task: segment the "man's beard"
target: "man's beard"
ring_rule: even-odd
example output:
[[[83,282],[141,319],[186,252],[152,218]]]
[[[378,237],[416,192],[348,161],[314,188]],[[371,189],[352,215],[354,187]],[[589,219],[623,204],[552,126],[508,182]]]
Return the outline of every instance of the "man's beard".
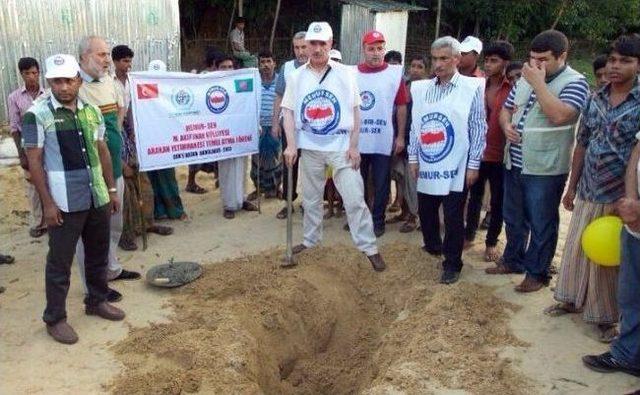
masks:
[[[98,64],[98,62],[94,60],[94,59],[90,57],[85,65],[87,73],[98,78],[102,78],[106,73],[106,72],[102,66]]]

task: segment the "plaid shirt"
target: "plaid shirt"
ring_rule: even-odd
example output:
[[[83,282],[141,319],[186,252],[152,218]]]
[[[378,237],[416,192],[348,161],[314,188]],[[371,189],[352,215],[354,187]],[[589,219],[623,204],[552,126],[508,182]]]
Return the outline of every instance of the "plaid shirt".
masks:
[[[610,85],[606,86],[593,95],[588,101],[583,113],[581,122],[577,137],[578,144],[586,147],[583,169],[578,186],[578,195],[581,199],[596,203],[611,203],[624,196],[625,189],[624,182],[626,168],[631,152],[637,141],[635,136],[640,128],[640,88],[637,83],[624,101],[613,108],[609,103]]]
[[[61,105],[51,94],[50,96],[38,99],[24,116],[22,128],[23,144],[25,148],[43,148],[44,168],[46,172],[49,190],[54,201],[60,210],[66,212],[74,212],[88,210],[91,206],[100,207],[110,202],[108,191],[103,175],[96,142],[104,140],[105,124],[99,109],[78,99],[77,108],[75,113]]]

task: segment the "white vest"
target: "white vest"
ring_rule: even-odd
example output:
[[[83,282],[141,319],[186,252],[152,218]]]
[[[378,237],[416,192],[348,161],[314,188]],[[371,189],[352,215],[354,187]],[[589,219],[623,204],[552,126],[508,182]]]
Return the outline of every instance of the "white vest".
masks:
[[[283,73],[284,73],[283,77],[285,78],[285,81],[294,70],[296,69],[294,64],[295,60],[289,60],[291,61],[287,61],[284,65]]]
[[[355,70],[361,98],[360,113],[361,119],[359,141],[359,151],[364,154],[374,154],[391,155],[394,135],[393,114],[395,98],[402,80],[403,67],[399,65],[390,65],[385,69],[379,72],[367,73],[360,72],[355,65]]]
[[[330,61],[330,69],[321,84],[315,77],[311,76],[307,66],[302,66],[294,71],[291,75],[291,79],[296,81],[294,85],[298,89],[295,93],[295,107],[294,114],[298,145],[302,149],[333,152],[348,151],[350,135],[353,128],[354,114],[353,109],[356,104],[354,99],[357,88],[352,70],[344,65]]]
[[[435,87],[436,79],[411,82],[411,96],[413,101],[411,133],[411,143],[417,143],[418,153],[419,172],[417,186],[419,192],[432,195],[448,195],[451,191],[458,192],[463,191],[470,143],[469,138],[468,124],[471,105],[478,87],[484,87],[484,78],[467,77],[460,75],[457,85],[443,100],[433,103],[426,103],[426,93]]]

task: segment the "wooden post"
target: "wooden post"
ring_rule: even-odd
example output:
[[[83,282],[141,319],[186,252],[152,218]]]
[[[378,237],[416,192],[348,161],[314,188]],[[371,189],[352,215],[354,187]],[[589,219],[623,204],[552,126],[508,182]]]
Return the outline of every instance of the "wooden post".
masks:
[[[243,0],[238,0],[238,15],[239,17],[243,17]]]
[[[281,0],[277,0],[275,15],[271,32],[269,48],[269,49],[273,54],[273,46],[275,34],[276,29],[279,16],[279,13],[281,4]]]
[[[436,21],[435,34],[435,38],[436,40],[439,36],[440,25],[441,15],[442,4],[442,0],[438,0],[437,11]]]

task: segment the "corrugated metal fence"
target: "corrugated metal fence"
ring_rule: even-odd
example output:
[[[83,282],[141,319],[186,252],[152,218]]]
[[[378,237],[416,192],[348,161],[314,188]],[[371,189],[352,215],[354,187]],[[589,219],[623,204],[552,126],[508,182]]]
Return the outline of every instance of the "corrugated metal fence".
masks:
[[[165,61],[171,70],[180,70],[180,33],[178,0],[1,0],[0,5],[0,124],[7,122],[7,110],[6,99],[9,93],[22,83],[17,67],[18,58],[29,56],[38,59],[42,69],[45,57],[57,53],[68,53],[77,57],[77,42],[86,35],[99,35],[105,37],[110,45],[126,44],[132,48],[135,53],[133,70],[145,69],[151,59],[160,59]]]
[[[344,4],[342,8],[342,14],[340,38],[340,46],[343,62],[347,64],[357,64],[360,60],[361,39],[364,33],[374,28],[375,20],[375,13],[371,11],[367,8],[352,4]]]

